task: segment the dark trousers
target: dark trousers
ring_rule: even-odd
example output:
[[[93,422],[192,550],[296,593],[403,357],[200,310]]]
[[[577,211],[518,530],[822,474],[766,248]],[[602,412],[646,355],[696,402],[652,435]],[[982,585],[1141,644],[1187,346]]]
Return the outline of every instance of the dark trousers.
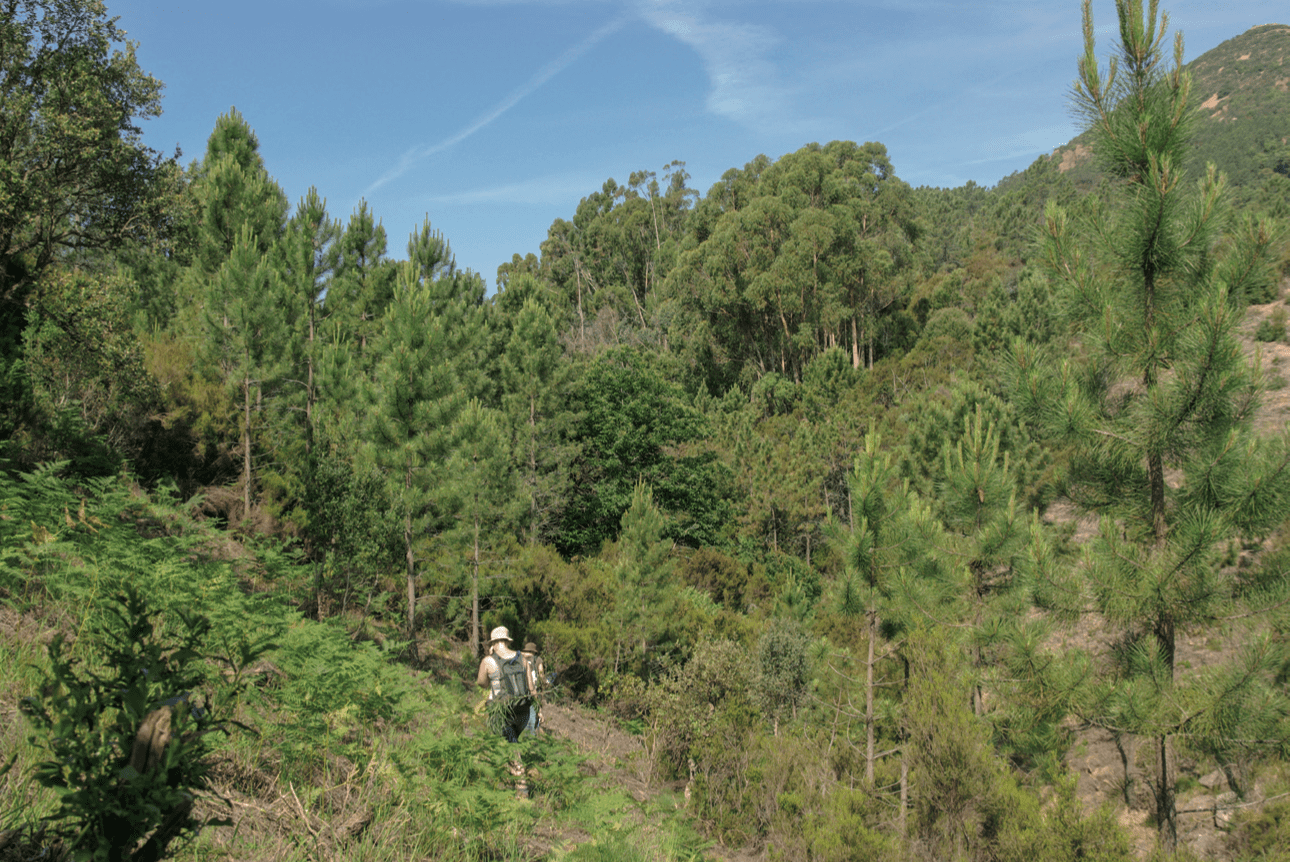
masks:
[[[501,732],[508,743],[518,743],[519,734],[528,727],[530,717],[530,707],[532,700],[528,698],[519,698],[505,705],[503,709]]]

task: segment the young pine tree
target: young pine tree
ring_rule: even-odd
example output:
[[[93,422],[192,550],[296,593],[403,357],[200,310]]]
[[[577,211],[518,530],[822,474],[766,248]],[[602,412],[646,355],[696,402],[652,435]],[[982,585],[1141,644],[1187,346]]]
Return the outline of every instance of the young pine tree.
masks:
[[[1259,636],[1233,666],[1193,671],[1184,678],[1176,657],[1178,636],[1224,617],[1253,620],[1270,593],[1224,566],[1220,556],[1230,542],[1259,539],[1288,517],[1287,439],[1262,441],[1252,427],[1261,388],[1260,368],[1247,365],[1235,336],[1240,306],[1271,237],[1263,226],[1234,235],[1227,215],[1225,181],[1212,167],[1198,185],[1185,180],[1183,170],[1196,112],[1177,34],[1172,65],[1162,56],[1167,22],[1154,1],[1117,0],[1120,39],[1105,75],[1096,60],[1089,0],[1083,10],[1085,46],[1074,88],[1075,108],[1091,129],[1099,166],[1113,182],[1113,204],[1072,215],[1050,203],[1045,214],[1045,252],[1070,320],[1083,339],[1081,350],[1054,368],[1040,361],[1036,350],[1019,344],[1011,357],[1019,399],[1031,416],[1071,448],[1069,495],[1102,518],[1100,533],[1087,547],[1086,564],[1100,612],[1124,628],[1126,646],[1096,714],[1106,727],[1152,739],[1154,760],[1152,783],[1160,840],[1169,852],[1177,843],[1175,742],[1225,749],[1224,740],[1286,739],[1286,698],[1265,697],[1280,661],[1277,648]],[[1263,597],[1256,608],[1236,608],[1255,595]]]
[[[534,298],[527,298],[513,320],[511,337],[499,361],[503,408],[511,428],[513,458],[522,496],[527,506],[524,528],[528,544],[535,545],[553,535],[567,481],[568,465],[573,459],[573,446],[566,442],[574,419],[562,396],[563,383],[568,376],[568,364],[564,362],[555,324],[545,307]],[[521,276],[517,281],[533,281],[527,276]]]
[[[378,322],[393,297],[397,269],[394,263],[386,258],[387,238],[384,227],[374,219],[365,200],[361,201],[337,240],[338,257],[325,302],[329,318],[341,324],[333,333],[332,343],[344,342],[357,354],[365,359],[361,367],[370,368],[375,362],[369,357],[371,344],[377,333]]]
[[[264,416],[264,402],[267,395],[272,399],[283,376],[285,352],[289,325],[289,311],[278,274],[266,256],[258,250],[256,237],[250,226],[244,224],[229,256],[206,285],[202,300],[203,316],[202,360],[208,375],[237,395],[240,405],[240,446],[243,460],[242,483],[244,516],[250,512],[253,490],[253,445]]]
[[[402,518],[407,590],[407,621],[410,634],[414,633],[416,597],[415,539],[428,532],[438,532],[443,526],[437,495],[451,441],[451,427],[466,402],[454,364],[450,329],[444,317],[435,313],[429,288],[418,280],[410,264],[402,267],[396,297],[383,319],[384,329],[375,346],[380,359],[370,393],[368,431],[373,458],[387,479],[388,491]]]
[[[451,450],[443,490],[451,497],[447,507],[456,513],[456,523],[451,532],[468,554],[472,575],[472,607],[471,640],[478,657],[484,655],[485,646],[480,626],[480,571],[484,554],[502,544],[511,531],[519,502],[514,492],[514,479],[509,448],[499,412],[483,406],[479,398],[473,398],[459,414],[453,428]]]
[[[904,689],[904,681],[881,671],[885,657],[900,655],[904,665],[905,634],[913,622],[924,621],[929,607],[936,601],[925,588],[939,567],[929,554],[937,528],[930,511],[910,490],[909,483],[899,478],[899,471],[891,455],[882,451],[878,434],[868,433],[849,477],[850,528],[837,540],[846,566],[841,588],[840,613],[853,617],[865,615],[867,634],[864,722],[866,726],[865,781],[868,788],[875,785],[875,768],[881,758],[894,751],[877,752],[878,724],[883,707],[880,694],[895,687]],[[901,755],[899,819],[905,821],[908,785],[909,746],[898,744]],[[903,731],[893,726],[891,735],[901,738]]]
[[[619,590],[614,613],[616,648],[615,671],[621,667],[621,655],[639,646],[643,671],[647,668],[650,648],[668,628],[670,592],[667,588],[673,567],[670,555],[673,543],[664,536],[666,518],[655,504],[650,486],[639,481],[634,488],[631,505],[621,518],[621,532],[617,543],[618,557],[615,572]]]

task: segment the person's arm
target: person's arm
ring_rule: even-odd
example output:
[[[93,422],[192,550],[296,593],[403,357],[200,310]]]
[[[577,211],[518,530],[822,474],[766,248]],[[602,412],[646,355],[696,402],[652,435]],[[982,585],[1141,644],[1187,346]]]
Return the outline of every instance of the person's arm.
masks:
[[[490,686],[489,671],[489,663],[490,659],[487,655],[481,662],[479,668],[476,682],[479,687],[487,688]]]

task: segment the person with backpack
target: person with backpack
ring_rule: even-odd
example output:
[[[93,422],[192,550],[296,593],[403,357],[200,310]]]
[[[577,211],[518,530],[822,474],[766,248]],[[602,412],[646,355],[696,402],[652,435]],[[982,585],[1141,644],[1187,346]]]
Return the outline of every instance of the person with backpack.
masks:
[[[511,637],[507,628],[500,626],[492,630],[487,655],[481,660],[477,676],[477,685],[489,689],[488,702],[499,704],[489,712],[501,711],[501,733],[509,743],[518,743],[519,734],[528,726],[530,709],[535,693],[532,668],[527,657],[511,648]]]
[[[521,652],[529,662],[531,683],[534,693],[529,709],[529,719],[525,729],[534,734],[538,734],[542,721],[542,699],[541,692],[546,684],[545,670],[542,658],[537,655],[537,645],[531,641],[526,643]]]

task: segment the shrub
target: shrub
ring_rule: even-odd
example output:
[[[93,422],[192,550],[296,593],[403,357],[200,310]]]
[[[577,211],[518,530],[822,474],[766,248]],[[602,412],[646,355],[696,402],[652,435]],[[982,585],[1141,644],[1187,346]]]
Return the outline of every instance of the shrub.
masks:
[[[206,691],[199,651],[212,626],[205,617],[176,612],[179,631],[165,634],[156,614],[132,588],[126,588],[89,633],[93,658],[89,666],[71,655],[60,635],[49,647],[51,670],[40,697],[25,698],[21,707],[37,730],[31,742],[49,752],[51,758],[36,765],[34,780],[60,793],[58,808],[48,817],[77,860],[156,860],[167,857],[169,843],[184,833],[196,833],[202,824],[193,816],[194,793],[207,785],[207,733],[225,728],[214,714],[212,697]]]
[[[1255,332],[1255,338],[1262,342],[1287,342],[1289,335],[1289,322],[1288,309],[1284,306],[1280,305],[1267,317],[1262,320]]]

